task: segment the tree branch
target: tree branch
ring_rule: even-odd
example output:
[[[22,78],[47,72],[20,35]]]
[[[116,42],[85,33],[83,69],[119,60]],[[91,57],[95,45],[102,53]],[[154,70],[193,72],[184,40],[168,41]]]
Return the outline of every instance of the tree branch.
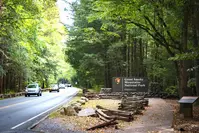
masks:
[[[172,56],[174,56],[174,54],[169,47],[169,45],[164,43],[165,42],[161,42],[163,41],[157,36],[150,32],[150,29],[144,25],[133,21],[129,21],[127,22],[132,23],[138,27],[142,29],[146,32],[156,41],[167,49],[168,53]]]
[[[10,59],[1,48],[0,51],[3,55],[4,57],[5,55],[6,59]]]
[[[171,47],[177,50],[178,50],[180,49],[176,47],[172,45],[171,45],[168,43],[163,35],[160,35],[162,34],[158,32],[158,31],[154,25],[151,21],[147,16],[144,16],[144,18],[148,21],[146,22],[150,22],[149,23],[155,32],[157,36],[158,35],[164,42],[164,46],[167,47]]]
[[[174,43],[179,45],[177,46],[180,46],[180,42],[175,40],[174,39],[171,34],[169,30],[168,31],[168,26],[167,25],[163,19],[160,15],[161,14],[157,13],[159,20],[163,25],[164,26],[169,37],[172,41]],[[172,46],[176,48],[174,49],[180,49],[178,47]]]

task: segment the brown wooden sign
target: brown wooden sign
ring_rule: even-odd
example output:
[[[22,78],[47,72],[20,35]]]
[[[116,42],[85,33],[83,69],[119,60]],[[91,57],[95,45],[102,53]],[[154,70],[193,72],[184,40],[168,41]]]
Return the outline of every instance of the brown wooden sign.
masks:
[[[113,93],[114,92],[148,92],[148,79],[143,77],[113,77],[112,82]]]

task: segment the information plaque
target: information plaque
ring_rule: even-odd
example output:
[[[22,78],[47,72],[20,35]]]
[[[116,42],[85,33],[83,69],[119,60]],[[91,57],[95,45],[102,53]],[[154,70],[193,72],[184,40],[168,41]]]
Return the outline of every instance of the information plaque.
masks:
[[[193,96],[184,96],[177,102],[182,103],[188,103],[192,104],[197,101],[197,100],[199,97]]]
[[[199,98],[199,97],[193,96],[184,96],[178,101],[180,104],[180,113],[184,115],[185,118],[193,118],[193,105]]]

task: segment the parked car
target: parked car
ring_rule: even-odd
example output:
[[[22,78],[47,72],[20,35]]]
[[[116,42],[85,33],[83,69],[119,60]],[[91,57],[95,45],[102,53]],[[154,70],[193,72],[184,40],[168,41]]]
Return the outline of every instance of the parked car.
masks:
[[[65,89],[65,85],[63,84],[59,84],[59,89]]]
[[[49,92],[55,91],[59,92],[59,88],[57,84],[53,84],[52,86],[51,84],[51,88],[50,86]]]
[[[25,97],[32,95],[42,96],[42,93],[41,88],[38,84],[34,83],[35,84],[31,84],[27,85],[26,89],[25,90]]]
[[[72,87],[72,85],[70,84],[66,84],[66,87]]]

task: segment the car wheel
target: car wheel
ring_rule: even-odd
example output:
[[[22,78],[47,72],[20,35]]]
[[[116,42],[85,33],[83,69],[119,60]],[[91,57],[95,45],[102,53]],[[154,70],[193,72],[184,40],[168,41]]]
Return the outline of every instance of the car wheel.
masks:
[[[30,97],[29,93],[27,96]]]
[[[50,93],[52,92],[50,91],[49,91]]]
[[[27,97],[27,94],[25,94],[25,97]]]
[[[42,96],[42,93],[40,93],[40,96]]]
[[[60,90],[56,91],[59,92],[59,91]]]

